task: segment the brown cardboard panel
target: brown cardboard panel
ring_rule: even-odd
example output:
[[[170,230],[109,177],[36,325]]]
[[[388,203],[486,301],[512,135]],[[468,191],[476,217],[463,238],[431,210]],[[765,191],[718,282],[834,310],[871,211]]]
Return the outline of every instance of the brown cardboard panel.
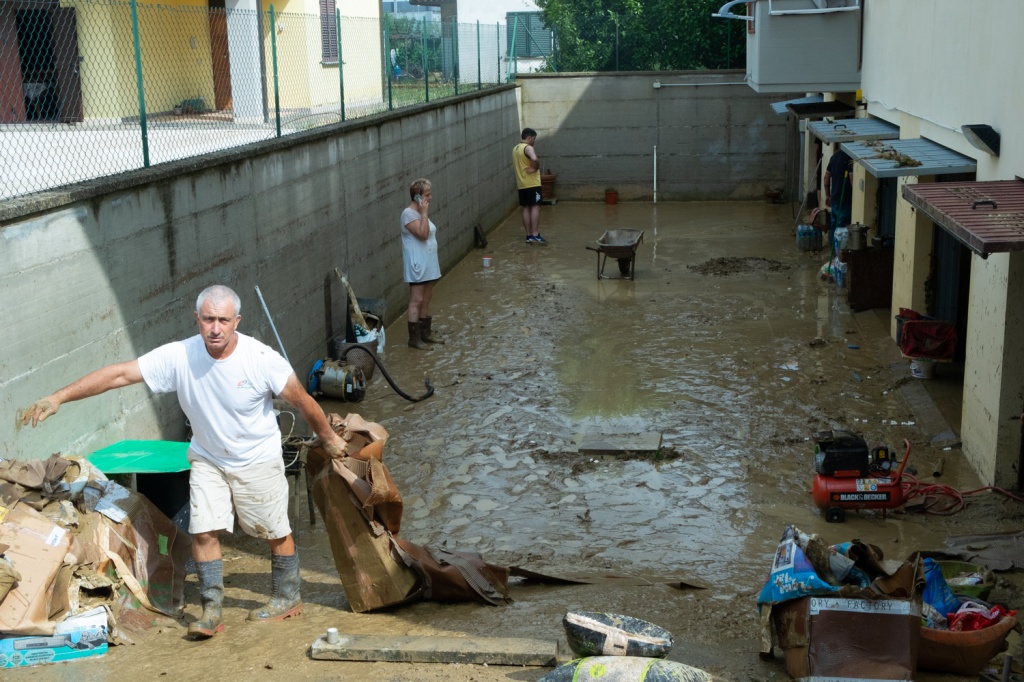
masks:
[[[22,577],[0,605],[0,632],[8,634],[31,635],[52,635],[55,624],[49,620],[51,613],[61,613],[66,607],[67,594],[54,594],[53,586],[72,541],[72,535],[26,505],[18,504],[11,509],[0,526],[0,543],[10,545],[5,554]]]
[[[920,637],[920,602],[892,599],[875,600],[822,597],[806,597],[773,605],[772,615],[780,646],[783,650],[789,674],[796,679],[811,677],[857,680],[911,680],[916,669]]]

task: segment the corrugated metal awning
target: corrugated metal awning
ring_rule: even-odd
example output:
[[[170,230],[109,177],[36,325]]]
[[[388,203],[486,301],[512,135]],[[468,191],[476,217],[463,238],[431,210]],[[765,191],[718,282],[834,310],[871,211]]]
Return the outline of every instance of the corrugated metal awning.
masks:
[[[771,103],[770,105],[774,112],[779,115],[785,115],[789,113],[787,106],[791,104],[807,104],[820,102],[824,102],[824,96],[821,94],[814,95]]]
[[[787,104],[786,109],[800,120],[805,119],[819,119],[827,117],[852,117],[856,112],[855,107],[838,101],[831,101],[827,102],[795,103]]]
[[[809,123],[808,127],[812,134],[824,142],[829,144],[846,142],[887,139],[898,139],[900,132],[899,127],[886,121],[875,118],[859,118],[834,122],[818,121]]]
[[[880,178],[920,175],[936,175],[977,172],[977,161],[924,138],[909,139],[868,142],[856,142],[842,143],[841,148],[853,159],[859,162],[873,175]]]
[[[996,252],[1024,251],[1024,180],[934,183],[905,185],[903,189],[903,198],[975,252],[984,257]]]

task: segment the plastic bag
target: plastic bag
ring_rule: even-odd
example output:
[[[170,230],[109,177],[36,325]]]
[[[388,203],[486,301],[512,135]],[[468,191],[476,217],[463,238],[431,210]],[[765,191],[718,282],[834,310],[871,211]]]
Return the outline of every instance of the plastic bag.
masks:
[[[1016,616],[1016,611],[1009,610],[1001,605],[995,605],[990,608],[973,601],[966,601],[956,612],[949,615],[949,631],[972,631],[981,630],[996,624],[1005,616]]]
[[[956,613],[961,607],[960,601],[949,587],[936,560],[929,558],[924,558],[924,564],[926,585],[922,597],[923,601],[929,604],[940,614],[946,615]]]

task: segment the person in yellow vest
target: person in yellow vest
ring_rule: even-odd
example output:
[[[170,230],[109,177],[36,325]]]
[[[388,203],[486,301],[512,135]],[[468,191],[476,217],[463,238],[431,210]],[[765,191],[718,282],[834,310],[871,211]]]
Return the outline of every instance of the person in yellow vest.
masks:
[[[539,160],[534,147],[537,136],[536,131],[530,128],[524,128],[521,135],[522,142],[516,145],[513,151],[513,164],[519,196],[519,203],[522,208],[522,221],[526,234],[526,243],[546,245],[547,241],[539,234],[539,228],[541,197],[541,177]]]

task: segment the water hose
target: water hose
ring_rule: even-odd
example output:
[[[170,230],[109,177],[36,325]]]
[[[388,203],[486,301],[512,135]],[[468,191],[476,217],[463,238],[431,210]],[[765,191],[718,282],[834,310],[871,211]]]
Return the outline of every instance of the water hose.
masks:
[[[430,397],[434,394],[434,388],[429,381],[429,377],[425,377],[424,381],[427,391],[422,395],[418,397],[412,397],[400,389],[395,383],[377,357],[372,348],[363,344],[355,343],[349,344],[340,352],[339,361],[344,362],[348,352],[356,348],[360,348],[368,353],[387,381],[394,391],[403,398],[411,402],[418,402],[426,399]]]

